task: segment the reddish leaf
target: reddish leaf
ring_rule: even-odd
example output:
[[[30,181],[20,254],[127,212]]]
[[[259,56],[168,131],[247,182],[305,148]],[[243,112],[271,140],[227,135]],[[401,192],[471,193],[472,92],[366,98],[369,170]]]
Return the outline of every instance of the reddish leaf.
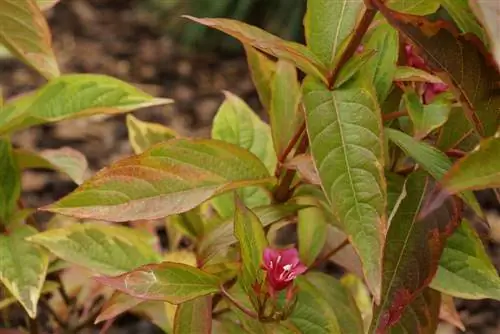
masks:
[[[490,136],[494,134],[500,123],[500,97],[497,84],[500,79],[500,75],[489,56],[485,56],[484,47],[476,36],[462,35],[452,26],[445,21],[431,22],[422,17],[402,14],[391,10],[381,4],[381,0],[376,0],[379,8],[390,24],[398,28],[417,48],[431,69],[444,81],[449,84],[452,90],[461,102],[469,120],[480,134],[484,136]]]
[[[382,296],[380,305],[375,307],[372,328],[383,333],[400,320],[407,306],[415,300],[429,284],[436,273],[440,257],[447,238],[460,223],[461,203],[453,197],[448,197],[440,207],[434,207],[435,202],[436,187],[432,184],[428,175],[419,171],[410,175],[405,184],[407,197],[403,198],[390,224],[386,239],[383,258]]]
[[[452,296],[444,294],[441,294],[441,303],[439,315],[439,318],[453,325],[459,329],[465,332],[465,327],[463,323],[460,318],[460,316],[456,309]]]
[[[94,322],[95,324],[112,319],[123,313],[127,312],[134,307],[144,302],[144,300],[132,297],[124,293],[119,291],[115,291],[111,298],[104,304],[99,315]]]

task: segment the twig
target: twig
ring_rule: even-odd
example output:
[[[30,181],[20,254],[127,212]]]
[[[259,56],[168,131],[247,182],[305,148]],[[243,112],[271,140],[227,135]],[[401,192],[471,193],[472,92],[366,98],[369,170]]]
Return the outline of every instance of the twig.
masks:
[[[365,0],[365,5],[367,8],[362,17],[353,34],[353,36],[345,50],[342,54],[339,60],[332,73],[328,77],[329,89],[333,88],[341,69],[355,53],[362,40],[369,28],[375,17],[377,10],[372,4],[369,0]]]
[[[384,114],[382,115],[383,121],[388,121],[396,119],[403,116],[407,116],[409,114],[405,111],[397,111],[399,112],[395,112]]]
[[[288,155],[301,137],[305,131],[306,127],[306,124],[304,120],[296,132],[290,140],[290,141],[287,146],[279,156],[278,159],[279,163],[283,163]]]
[[[259,317],[256,313],[242,305],[233,297],[229,294],[223,285],[220,285],[221,294],[230,302],[244,313],[252,318],[257,319],[259,319]]]
[[[96,302],[92,308],[91,312],[87,315],[86,319],[76,326],[74,328],[72,332],[74,333],[78,333],[80,331],[84,329],[93,323],[101,311],[101,309],[104,303],[104,299],[101,299],[101,302]]]
[[[450,157],[461,158],[465,156],[466,154],[467,153],[461,150],[455,149],[448,149],[450,150],[446,151],[446,155]]]
[[[66,330],[68,329],[68,325],[57,313],[45,299],[40,299],[39,302],[40,306],[44,308],[54,319],[57,324],[64,330]]]
[[[56,273],[55,277],[55,281],[59,284],[58,291],[60,294],[66,305],[69,307],[72,305],[72,298],[70,298],[63,284],[61,277]]]
[[[318,267],[321,264],[327,261],[338,252],[346,246],[349,245],[349,241],[347,237],[343,242],[336,247],[330,251],[325,255],[320,258],[316,259],[316,261],[309,267],[307,271],[308,271],[312,268]]]
[[[29,329],[30,333],[31,334],[38,334],[40,333],[39,329],[39,325],[36,319],[34,319],[28,316]]]

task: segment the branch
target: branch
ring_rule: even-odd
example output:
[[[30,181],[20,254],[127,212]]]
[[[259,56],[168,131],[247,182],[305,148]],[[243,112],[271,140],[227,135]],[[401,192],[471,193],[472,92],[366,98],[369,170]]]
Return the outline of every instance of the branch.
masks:
[[[403,116],[407,116],[409,114],[405,111],[398,111],[400,112],[395,112],[384,114],[382,115],[383,121],[388,121],[396,119]]]
[[[329,89],[333,88],[341,69],[349,60],[354,55],[362,40],[364,36],[368,30],[375,17],[377,10],[372,4],[369,0],[365,0],[366,11],[364,13],[353,34],[352,38],[349,42],[345,50],[342,54],[332,73],[328,77]]]
[[[309,267],[307,271],[315,267],[317,267],[321,264],[327,261],[346,246],[349,245],[349,241],[347,237],[345,240],[336,247],[320,258],[316,259],[316,261]]]
[[[278,161],[281,165],[285,160],[288,155],[301,137],[303,133],[304,133],[306,129],[306,124],[304,120],[294,135],[291,139],[288,145],[283,152],[279,155],[278,160]],[[301,108],[303,108],[302,106],[301,104]]]
[[[467,153],[463,151],[456,149],[449,149],[449,150],[445,152],[447,156],[451,157],[460,158],[464,157]]]

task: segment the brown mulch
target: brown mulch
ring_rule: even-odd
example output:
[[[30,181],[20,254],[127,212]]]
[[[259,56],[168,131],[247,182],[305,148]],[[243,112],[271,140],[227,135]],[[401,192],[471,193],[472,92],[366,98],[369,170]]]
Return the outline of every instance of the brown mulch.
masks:
[[[195,54],[186,51],[172,39],[160,32],[154,14],[136,10],[134,6],[139,0],[64,0],[47,14],[52,31],[54,47],[62,73],[97,73],[110,75],[134,84],[155,96],[167,97],[175,100],[175,104],[164,108],[151,108],[134,113],[142,120],[159,122],[186,136],[209,137],[212,119],[223,98],[222,91],[228,90],[243,98],[256,110],[260,112],[260,106],[250,78],[245,60],[242,56],[233,57],[202,52]],[[82,152],[87,158],[93,172],[122,157],[132,154],[123,115],[102,120],[97,117],[73,120],[32,128],[15,134],[13,141],[15,145],[29,149],[43,149],[69,146]],[[56,173],[36,171],[24,172],[23,180],[24,198],[29,207],[38,207],[50,203],[74,189],[74,184]],[[469,333],[480,334],[497,334],[500,327],[500,302],[487,301],[458,301],[458,308]],[[14,60],[0,60],[0,85],[6,98],[34,89],[45,82],[38,74]],[[153,333],[150,326],[130,316],[117,333]],[[500,247],[491,247],[495,264],[500,267]]]

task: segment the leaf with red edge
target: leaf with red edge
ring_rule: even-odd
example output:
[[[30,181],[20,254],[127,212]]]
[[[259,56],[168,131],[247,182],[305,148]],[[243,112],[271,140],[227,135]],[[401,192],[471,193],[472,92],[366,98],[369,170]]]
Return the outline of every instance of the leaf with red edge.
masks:
[[[211,296],[204,296],[189,301],[182,304],[178,307],[175,316],[173,334],[210,334],[212,329],[212,300]]]
[[[407,196],[403,198],[390,224],[386,238],[383,259],[383,269],[381,303],[375,307],[373,320],[371,325],[372,331],[378,330],[382,332],[397,323],[403,314],[406,307],[415,300],[430,283],[436,273],[439,261],[448,236],[451,235],[460,222],[461,202],[453,197],[449,197],[437,208],[433,207],[437,188],[432,184],[430,178],[425,172],[418,171],[411,174],[406,181],[405,188]]]
[[[445,124],[441,127],[436,143],[436,147],[443,151],[447,151],[448,150],[456,147],[470,136],[477,136],[472,127],[470,123],[467,119],[461,107],[453,107],[450,112],[448,119]]]
[[[111,297],[103,306],[100,313],[94,322],[95,324],[112,319],[123,313],[127,312],[136,306],[146,301],[145,300],[132,297],[120,291],[115,291]]]
[[[124,274],[117,276],[102,276],[94,278],[99,282],[134,297],[146,300],[154,300],[165,301],[176,305],[196,298],[218,292],[220,281],[216,276],[206,273],[201,270],[191,266],[179,263],[168,262],[164,262],[159,264],[146,265]]]
[[[475,129],[483,136],[490,136],[495,133],[500,123],[500,95],[497,84],[500,79],[500,74],[492,63],[490,57],[485,56],[484,48],[478,39],[470,35],[461,35],[452,25],[445,21],[431,22],[422,17],[402,14],[391,10],[383,5],[377,0],[379,9],[393,26],[397,27],[410,42],[415,45],[422,57],[426,60],[426,64],[446,83],[450,85],[451,89],[460,101],[470,122],[474,125]]]
[[[250,45],[260,50],[277,58],[284,59],[292,62],[305,73],[312,75],[320,79],[326,83],[326,68],[322,63],[315,55],[315,54],[303,45],[297,43],[286,41],[261,29],[236,20],[217,18],[198,18],[187,15],[182,16],[186,18],[204,25],[221,31],[234,37],[244,44]]]
[[[477,20],[468,4],[468,0],[440,0],[442,6],[450,15],[453,19],[456,24],[463,33],[473,33],[479,38],[486,44],[489,43],[484,29]]]

